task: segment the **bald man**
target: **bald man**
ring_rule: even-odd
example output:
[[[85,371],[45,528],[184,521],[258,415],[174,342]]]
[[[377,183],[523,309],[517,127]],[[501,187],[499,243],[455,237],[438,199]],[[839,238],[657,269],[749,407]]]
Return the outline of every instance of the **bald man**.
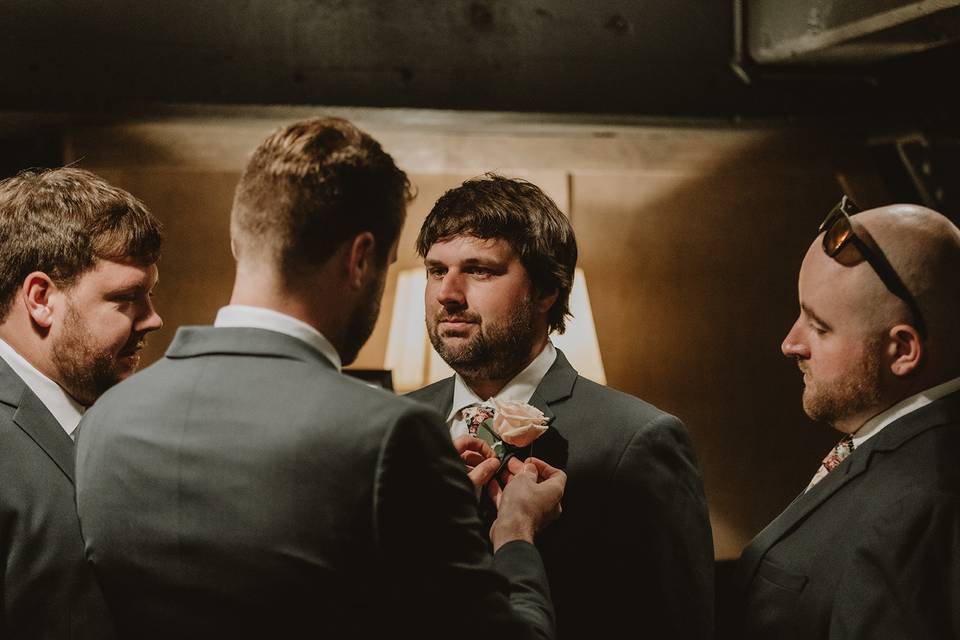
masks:
[[[829,453],[803,492],[746,547],[737,569],[744,602],[744,638],[870,638],[960,638],[960,312],[960,230],[933,210],[900,204],[858,214],[846,198],[828,216],[802,262],[799,278],[800,315],[781,345],[785,355],[796,360],[804,379],[803,408],[810,418],[827,423],[844,436]]]

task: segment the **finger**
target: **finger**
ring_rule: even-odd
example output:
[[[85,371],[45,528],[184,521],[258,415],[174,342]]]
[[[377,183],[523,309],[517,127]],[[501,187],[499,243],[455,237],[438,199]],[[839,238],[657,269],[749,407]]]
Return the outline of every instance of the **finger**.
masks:
[[[529,477],[536,482],[539,478],[539,472],[538,468],[535,464],[524,462],[521,474]]]
[[[515,457],[513,457],[508,461],[507,470],[513,476],[520,474],[523,470],[523,461]]]
[[[486,484],[487,488],[488,494],[496,508],[499,509],[501,498],[503,494],[503,490],[495,478]]]
[[[456,438],[453,442],[454,446],[458,453],[462,454],[468,451],[476,452],[486,459],[494,455],[493,451],[489,445],[481,439],[468,435]]]
[[[482,463],[486,459],[490,459],[474,451],[464,451],[460,456],[465,465],[471,467],[475,467]]]
[[[488,458],[480,463],[467,474],[475,488],[479,488],[488,484],[493,478],[499,465],[499,460],[495,458]]]
[[[562,473],[562,471],[552,466],[540,459],[532,457],[528,457],[524,462],[536,465],[540,479],[546,479],[552,477],[558,473]]]

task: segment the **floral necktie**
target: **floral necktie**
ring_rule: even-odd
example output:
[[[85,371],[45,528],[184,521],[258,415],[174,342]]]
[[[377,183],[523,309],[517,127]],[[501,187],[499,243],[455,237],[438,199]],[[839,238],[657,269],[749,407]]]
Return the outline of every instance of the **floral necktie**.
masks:
[[[469,436],[478,437],[478,431],[481,424],[486,420],[492,418],[495,414],[494,408],[483,404],[475,403],[461,409],[461,414],[467,426]]]
[[[811,480],[805,491],[807,491],[819,482],[838,466],[845,459],[854,451],[853,435],[847,434],[824,458],[819,468]]]

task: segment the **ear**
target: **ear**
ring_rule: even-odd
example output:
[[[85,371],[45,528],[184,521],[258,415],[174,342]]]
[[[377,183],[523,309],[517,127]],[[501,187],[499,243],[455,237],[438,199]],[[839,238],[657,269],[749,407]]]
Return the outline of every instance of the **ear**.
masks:
[[[898,377],[904,377],[918,370],[921,365],[924,354],[924,347],[923,342],[917,330],[911,326],[904,323],[891,328],[888,335],[891,341],[889,348],[892,359],[890,366],[891,372]]]
[[[21,292],[22,298],[29,315],[34,323],[45,329],[49,329],[53,321],[53,312],[51,308],[51,296],[57,290],[56,286],[47,274],[37,271],[29,274],[24,281]]]
[[[559,294],[555,288],[553,291],[545,294],[540,294],[536,299],[536,307],[539,312],[545,314],[554,306]]]
[[[358,290],[363,288],[370,274],[376,265],[375,249],[376,243],[373,234],[366,230],[354,237],[349,246],[347,258],[347,271],[348,283],[351,288]]]

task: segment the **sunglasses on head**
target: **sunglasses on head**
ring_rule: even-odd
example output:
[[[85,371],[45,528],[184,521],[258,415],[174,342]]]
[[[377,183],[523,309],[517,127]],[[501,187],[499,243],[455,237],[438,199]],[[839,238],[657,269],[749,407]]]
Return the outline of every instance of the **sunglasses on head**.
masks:
[[[926,328],[918,303],[883,254],[879,248],[873,249],[857,235],[853,229],[850,217],[861,211],[849,197],[843,196],[841,200],[828,214],[819,227],[819,232],[823,233],[823,249],[830,258],[837,256],[848,244],[853,244],[861,255],[870,265],[889,291],[907,304],[913,316],[916,329],[922,338],[926,339]]]

